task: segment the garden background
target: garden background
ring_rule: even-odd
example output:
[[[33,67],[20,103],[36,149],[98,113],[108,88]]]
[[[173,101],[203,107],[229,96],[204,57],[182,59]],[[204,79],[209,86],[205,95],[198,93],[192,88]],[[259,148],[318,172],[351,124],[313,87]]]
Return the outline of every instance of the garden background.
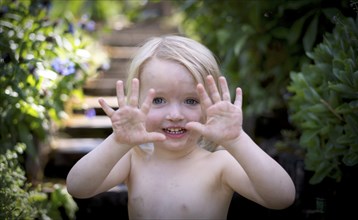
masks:
[[[358,195],[358,13],[358,2],[353,0],[335,1],[313,0],[284,1],[280,0],[256,0],[252,1],[236,0],[197,0],[159,1],[125,0],[121,1],[81,0],[66,1],[54,0],[0,0],[0,176],[0,219],[78,219],[88,217],[79,215],[85,207],[83,201],[72,198],[67,192],[64,180],[48,174],[51,156],[54,151],[53,140],[64,127],[76,107],[83,104],[87,97],[86,89],[89,83],[105,75],[114,65],[111,51],[103,43],[114,39],[109,36],[123,37],[131,27],[140,26],[137,30],[164,25],[180,34],[194,38],[210,48],[216,54],[222,70],[233,88],[240,86],[244,92],[244,127],[253,139],[288,171],[296,186],[296,201],[289,209],[278,211],[266,210],[235,194],[229,213],[228,219],[244,218],[307,219],[353,219],[357,217],[358,204],[354,202]],[[93,108],[82,109],[88,119],[99,114]],[[102,217],[119,217],[114,213],[103,213]]]

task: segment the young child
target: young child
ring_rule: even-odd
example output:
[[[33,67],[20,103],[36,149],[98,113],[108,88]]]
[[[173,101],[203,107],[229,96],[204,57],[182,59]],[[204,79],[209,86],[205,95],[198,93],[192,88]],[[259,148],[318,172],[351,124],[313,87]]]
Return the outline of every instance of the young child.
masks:
[[[67,178],[67,188],[70,194],[78,198],[87,198],[108,190],[122,182],[128,186],[128,211],[130,219],[226,219],[229,206],[234,192],[270,209],[283,209],[291,205],[295,198],[295,187],[290,177],[284,169],[258,146],[254,142],[245,132],[242,127],[242,91],[238,87],[233,105],[226,80],[220,73],[218,65],[212,53],[203,45],[191,39],[179,36],[164,36],[150,39],[139,49],[130,66],[126,96],[122,80],[117,82],[117,94],[119,109],[113,110],[102,98],[98,101],[112,123],[113,133],[98,146],[78,161],[70,171]],[[154,147],[150,150],[142,149],[140,145],[152,143]],[[209,146],[220,146],[221,150],[210,151],[205,148]]]

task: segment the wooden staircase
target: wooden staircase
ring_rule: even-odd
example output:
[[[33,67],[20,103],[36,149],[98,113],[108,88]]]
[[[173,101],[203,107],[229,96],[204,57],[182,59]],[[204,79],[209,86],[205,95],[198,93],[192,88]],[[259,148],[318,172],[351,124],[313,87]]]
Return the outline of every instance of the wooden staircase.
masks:
[[[117,108],[117,103],[115,85],[117,80],[126,80],[128,66],[133,54],[136,50],[138,45],[150,37],[168,34],[177,34],[178,30],[174,27],[164,26],[162,18],[156,18],[148,21],[136,24],[130,27],[107,34],[101,37],[101,41],[109,55],[111,62],[110,68],[87,82],[83,89],[85,95],[84,102],[80,107],[73,108],[69,118],[66,122],[64,127],[57,132],[51,145],[52,151],[48,162],[45,168],[45,178],[54,179],[64,182],[70,169],[78,160],[97,146],[109,135],[112,133],[112,129],[110,119],[106,116],[98,103],[98,98],[102,96],[113,108]],[[79,207],[77,215],[77,219],[128,219],[127,206],[127,193],[125,185],[120,185],[107,192],[101,194],[89,199],[75,199]]]

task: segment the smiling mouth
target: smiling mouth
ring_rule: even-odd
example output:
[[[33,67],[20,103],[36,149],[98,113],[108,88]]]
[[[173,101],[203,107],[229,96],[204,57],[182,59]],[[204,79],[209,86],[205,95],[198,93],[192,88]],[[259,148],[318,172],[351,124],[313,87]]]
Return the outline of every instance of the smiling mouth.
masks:
[[[162,130],[166,133],[173,135],[177,135],[185,133],[187,130],[183,128],[165,128]]]

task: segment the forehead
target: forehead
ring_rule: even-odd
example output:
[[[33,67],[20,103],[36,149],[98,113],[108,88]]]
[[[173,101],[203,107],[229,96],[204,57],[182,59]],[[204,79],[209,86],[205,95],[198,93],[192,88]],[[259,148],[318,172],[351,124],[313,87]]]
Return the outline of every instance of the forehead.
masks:
[[[183,90],[191,88],[191,89],[195,89],[197,83],[194,78],[192,74],[182,65],[176,62],[167,60],[163,60],[154,58],[147,62],[144,66],[140,74],[141,87],[148,89],[153,88],[158,91],[164,87],[171,88],[176,88],[181,87]]]

